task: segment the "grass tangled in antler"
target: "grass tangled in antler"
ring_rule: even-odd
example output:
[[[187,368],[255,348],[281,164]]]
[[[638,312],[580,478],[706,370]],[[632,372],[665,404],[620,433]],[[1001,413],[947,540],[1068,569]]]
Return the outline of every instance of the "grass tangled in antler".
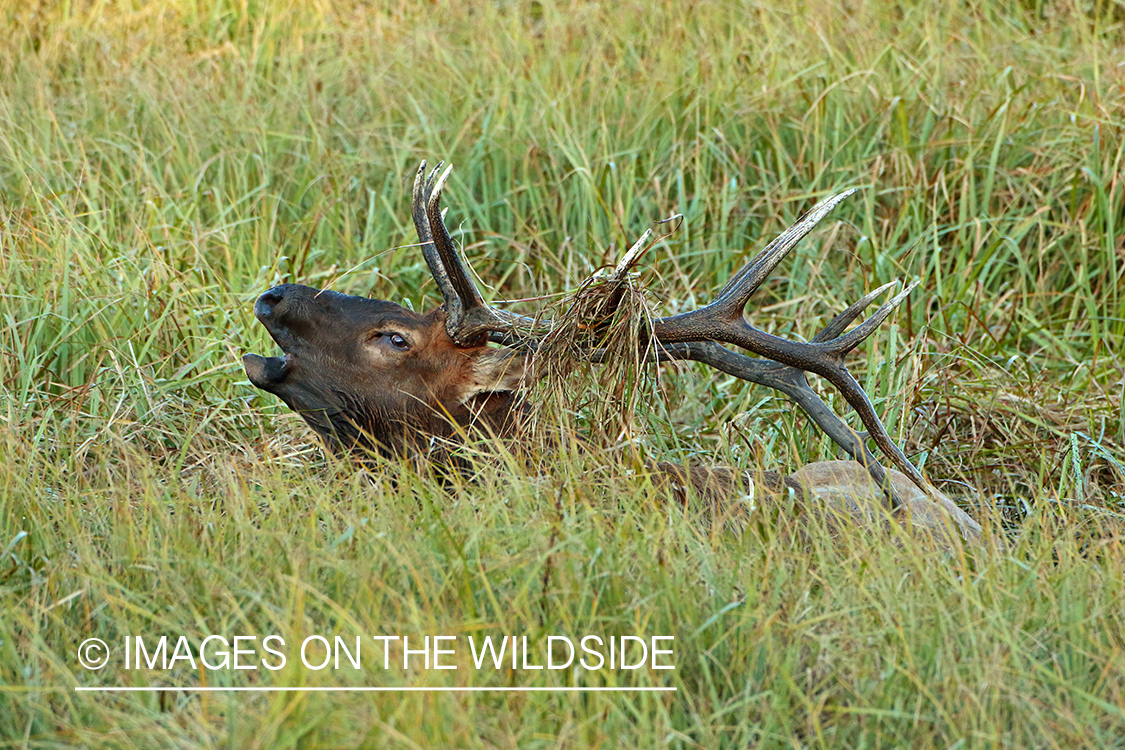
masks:
[[[531,360],[531,375],[536,385],[530,398],[531,412],[529,424],[532,434],[554,438],[560,434],[556,429],[558,415],[569,414],[582,424],[586,438],[594,445],[609,447],[630,443],[638,432],[637,409],[639,400],[651,387],[653,380],[646,376],[646,357],[651,344],[649,335],[652,312],[644,290],[637,276],[627,271],[639,254],[607,273],[600,272],[587,279],[574,293],[559,304],[550,333],[543,338]]]

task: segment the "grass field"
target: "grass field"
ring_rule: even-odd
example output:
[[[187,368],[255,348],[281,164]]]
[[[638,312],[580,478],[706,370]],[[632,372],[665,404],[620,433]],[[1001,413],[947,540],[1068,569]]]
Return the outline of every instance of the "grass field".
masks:
[[[30,3],[0,1],[0,95],[0,748],[126,748],[1125,747],[1125,6],[1118,0],[937,3],[419,2],[86,1]],[[426,307],[437,303],[409,221],[408,188],[420,159],[452,161],[449,222],[493,299],[550,298],[513,306],[527,312],[554,301],[663,217],[681,212],[684,225],[645,256],[643,281],[658,312],[699,306],[755,251],[820,197],[853,186],[860,190],[781,266],[749,309],[760,328],[806,339],[848,302],[894,277],[922,280],[910,299],[850,360],[907,455],[1006,545],[947,554],[870,537],[789,539],[765,522],[739,535],[671,507],[622,459],[557,452],[533,469],[511,461],[446,491],[432,475],[390,467],[370,480],[325,455],[299,419],[245,381],[240,355],[276,351],[250,311],[254,297],[278,281],[294,281]],[[184,637],[195,649],[208,634],[304,637],[455,636],[674,636],[674,670],[477,670],[462,645],[454,671],[386,668],[366,650],[362,669],[312,670],[291,657],[283,669],[126,669],[119,650],[101,672],[82,668],[77,649],[86,638]],[[792,468],[836,453],[784,399],[693,365],[631,383],[633,445],[645,455]],[[75,686],[673,686],[677,692],[517,693],[86,693]],[[596,422],[597,379],[579,373],[564,423]]]

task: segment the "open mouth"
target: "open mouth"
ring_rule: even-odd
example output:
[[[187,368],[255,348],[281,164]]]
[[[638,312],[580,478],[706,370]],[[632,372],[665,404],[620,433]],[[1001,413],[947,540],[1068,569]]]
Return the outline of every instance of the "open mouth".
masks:
[[[266,357],[254,354],[247,354],[242,358],[244,368],[251,383],[257,387],[268,390],[280,385],[285,381],[293,365],[293,357],[289,351],[295,343],[295,338],[285,324],[285,315],[282,311],[285,307],[287,292],[291,287],[285,285],[280,285],[262,294],[256,301],[254,307],[255,316],[283,351],[282,356]]]
[[[246,354],[242,359],[245,371],[252,384],[259,388],[268,390],[283,383],[292,367],[292,355],[287,353],[278,357],[265,357],[255,354]]]

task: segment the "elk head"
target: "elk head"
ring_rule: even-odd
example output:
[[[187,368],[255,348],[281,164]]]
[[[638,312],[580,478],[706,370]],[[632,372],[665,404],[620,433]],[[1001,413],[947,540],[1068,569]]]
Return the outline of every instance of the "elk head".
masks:
[[[493,430],[503,431],[516,403],[515,394],[524,373],[525,359],[512,350],[492,348],[485,339],[461,347],[446,332],[446,314],[440,307],[421,315],[393,303],[286,283],[262,293],[255,305],[255,314],[284,353],[279,358],[246,354],[242,361],[252,384],[277,396],[307,421],[336,453],[377,451],[387,457],[398,455],[421,440],[447,436],[479,420]]]
[[[446,228],[439,200],[450,170],[439,174],[441,163],[426,177],[424,161],[415,178],[412,213],[423,255],[445,302],[442,307],[421,315],[391,303],[287,284],[266,291],[256,302],[255,313],[285,354],[280,357],[244,356],[245,370],[254,385],[278,396],[302,416],[336,452],[377,451],[388,456],[399,455],[432,439],[448,437],[470,426],[481,425],[498,434],[511,434],[518,426],[518,391],[529,359],[551,322],[518,316],[485,303]],[[865,444],[869,437],[902,473],[930,496],[938,495],[889,437],[863,390],[843,364],[844,355],[869,336],[908,294],[913,284],[889,300],[858,326],[845,332],[862,311],[897,281],[871,292],[839,314],[810,342],[784,340],[753,327],[743,316],[748,298],[800,239],[853,190],[824,200],[772,242],[731,279],[710,304],[698,309],[654,320],[637,345],[649,361],[697,360],[734,376],[779,390],[794,400],[828,436],[865,467],[896,508],[900,500],[887,474]],[[807,384],[805,372],[818,373],[838,389],[868,430],[863,436],[844,423]],[[648,232],[630,249],[609,280],[624,280],[647,241]],[[765,357],[757,360],[726,348],[724,342]],[[599,362],[606,353],[589,349],[589,359]]]

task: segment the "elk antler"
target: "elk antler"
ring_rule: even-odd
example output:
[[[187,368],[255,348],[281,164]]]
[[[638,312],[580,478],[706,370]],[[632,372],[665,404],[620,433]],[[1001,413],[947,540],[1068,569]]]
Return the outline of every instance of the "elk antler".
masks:
[[[900,505],[883,468],[865,445],[864,438],[870,437],[891,462],[925,492],[934,497],[936,492],[889,437],[865,392],[845,366],[842,357],[871,335],[918,283],[908,285],[849,333],[843,331],[877,298],[898,281],[880,287],[846,308],[809,342],[793,341],[774,336],[749,325],[743,314],[748,299],[787,254],[804,237],[840,202],[854,193],[854,189],[823,200],[791,226],[732,277],[712,302],[699,309],[657,319],[651,323],[650,339],[656,346],[647,348],[646,357],[658,361],[695,360],[731,375],[778,390],[793,399],[834,442],[865,467],[891,500],[892,510]],[[551,322],[529,318],[493,308],[483,300],[445,226],[440,199],[451,165],[435,181],[441,162],[423,182],[426,164],[422,161],[414,183],[413,216],[426,261],[444,299],[449,336],[460,346],[479,345],[486,336],[497,342],[535,345],[537,329],[551,330]],[[812,372],[830,381],[859,415],[868,432],[862,435],[846,425],[809,386],[804,372]],[[612,273],[613,278],[623,278],[638,258],[641,238]],[[735,345],[767,358],[761,361],[729,350],[720,343]],[[590,361],[602,361],[605,352],[591,351]]]
[[[752,326],[744,317],[744,309],[749,298],[791,249],[804,237],[840,202],[854,193],[854,189],[831,197],[818,204],[765,248],[728,282],[713,302],[699,309],[655,320],[652,325],[653,338],[662,346],[694,342],[723,342],[741,347],[791,369],[774,369],[771,365],[758,366],[750,371],[758,377],[748,377],[726,370],[731,374],[778,389],[794,398],[832,438],[859,461],[871,464],[866,451],[855,451],[854,438],[841,441],[835,420],[825,420],[826,405],[808,388],[803,372],[812,372],[825,378],[839,391],[858,414],[870,437],[887,457],[923,491],[932,492],[925,480],[888,435],[865,392],[844,365],[844,356],[871,335],[916,286],[915,282],[883,304],[876,312],[848,333],[843,333],[847,326],[878,296],[898,282],[892,282],[865,296],[838,315],[810,342],[793,341],[774,336]],[[729,360],[712,349],[709,358]],[[883,476],[874,476],[882,484]]]
[[[439,162],[422,183],[427,163],[423,160],[420,165],[413,186],[412,215],[426,262],[444,300],[447,333],[458,346],[479,345],[488,334],[499,334],[499,341],[508,341],[517,330],[534,330],[544,324],[534,319],[493,308],[484,301],[444,223],[444,213],[440,207],[441,194],[452,168],[451,164],[435,179],[444,162]]]

